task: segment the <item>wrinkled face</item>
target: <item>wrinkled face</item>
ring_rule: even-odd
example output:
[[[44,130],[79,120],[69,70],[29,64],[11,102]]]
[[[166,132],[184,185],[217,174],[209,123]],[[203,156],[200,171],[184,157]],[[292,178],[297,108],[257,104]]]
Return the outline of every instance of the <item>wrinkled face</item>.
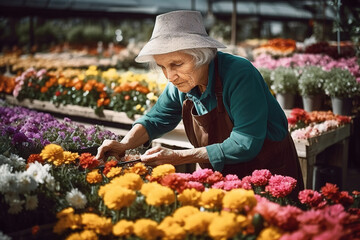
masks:
[[[200,86],[200,90],[206,89],[208,78],[208,65],[204,65],[196,67],[192,56],[188,54],[178,51],[169,53],[156,55],[153,56],[157,64],[162,70],[166,78],[179,89],[179,91],[186,93],[196,86]]]

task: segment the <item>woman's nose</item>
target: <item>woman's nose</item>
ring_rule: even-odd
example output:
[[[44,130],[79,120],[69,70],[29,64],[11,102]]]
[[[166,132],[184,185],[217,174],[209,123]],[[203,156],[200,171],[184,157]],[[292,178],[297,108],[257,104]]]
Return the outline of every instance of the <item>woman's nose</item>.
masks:
[[[166,75],[167,79],[171,82],[175,80],[176,78],[176,71],[175,71],[172,69],[167,69],[166,71]]]

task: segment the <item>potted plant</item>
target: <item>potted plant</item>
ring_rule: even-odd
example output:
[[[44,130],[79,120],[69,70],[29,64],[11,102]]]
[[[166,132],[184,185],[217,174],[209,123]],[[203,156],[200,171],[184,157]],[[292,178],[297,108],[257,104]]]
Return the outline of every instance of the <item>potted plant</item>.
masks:
[[[350,115],[352,110],[352,99],[355,97],[360,95],[360,84],[357,82],[355,77],[351,74],[349,70],[345,69],[337,68],[332,68],[327,74],[326,79],[324,83],[324,88],[325,94],[331,97],[332,106],[334,114],[346,115]]]
[[[316,110],[321,110],[323,101],[324,90],[323,87],[325,80],[327,72],[320,67],[316,66],[307,66],[302,68],[302,72],[300,77],[298,81],[299,87],[299,92],[302,97],[303,105],[305,110],[309,112]]]
[[[272,92],[271,87],[273,83],[273,82],[271,78],[271,74],[272,70],[268,68],[261,67],[259,68],[258,69],[264,80],[268,86],[272,93],[273,93],[273,90]]]
[[[279,102],[280,106],[284,109],[290,109],[294,107],[295,98],[298,91],[298,72],[297,70],[293,68],[280,66],[281,67],[276,68],[271,74],[271,79],[273,82],[271,89],[275,92],[277,101]]]

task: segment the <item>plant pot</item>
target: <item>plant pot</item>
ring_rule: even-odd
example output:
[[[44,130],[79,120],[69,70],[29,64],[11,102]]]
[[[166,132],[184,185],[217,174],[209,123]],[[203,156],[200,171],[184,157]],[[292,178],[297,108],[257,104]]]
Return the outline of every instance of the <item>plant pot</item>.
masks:
[[[294,108],[295,102],[295,94],[289,93],[277,93],[276,95],[276,99],[279,103],[282,108],[285,109],[290,109]]]
[[[321,95],[310,95],[308,96],[302,96],[302,99],[304,110],[308,112],[314,111],[318,111],[322,109],[323,101],[323,96]]]
[[[352,109],[352,100],[353,99],[349,98],[331,97],[332,109],[332,110],[334,114],[343,115],[351,115]]]

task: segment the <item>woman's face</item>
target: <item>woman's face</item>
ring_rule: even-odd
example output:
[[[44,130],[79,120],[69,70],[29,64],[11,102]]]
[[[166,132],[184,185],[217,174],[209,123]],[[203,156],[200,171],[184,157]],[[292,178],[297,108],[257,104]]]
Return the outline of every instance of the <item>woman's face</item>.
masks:
[[[178,51],[169,53],[156,55],[153,56],[157,64],[162,70],[166,78],[179,89],[179,91],[186,93],[196,86],[198,86],[202,92],[206,89],[208,78],[208,65],[203,65],[196,68],[192,56],[182,52]]]

